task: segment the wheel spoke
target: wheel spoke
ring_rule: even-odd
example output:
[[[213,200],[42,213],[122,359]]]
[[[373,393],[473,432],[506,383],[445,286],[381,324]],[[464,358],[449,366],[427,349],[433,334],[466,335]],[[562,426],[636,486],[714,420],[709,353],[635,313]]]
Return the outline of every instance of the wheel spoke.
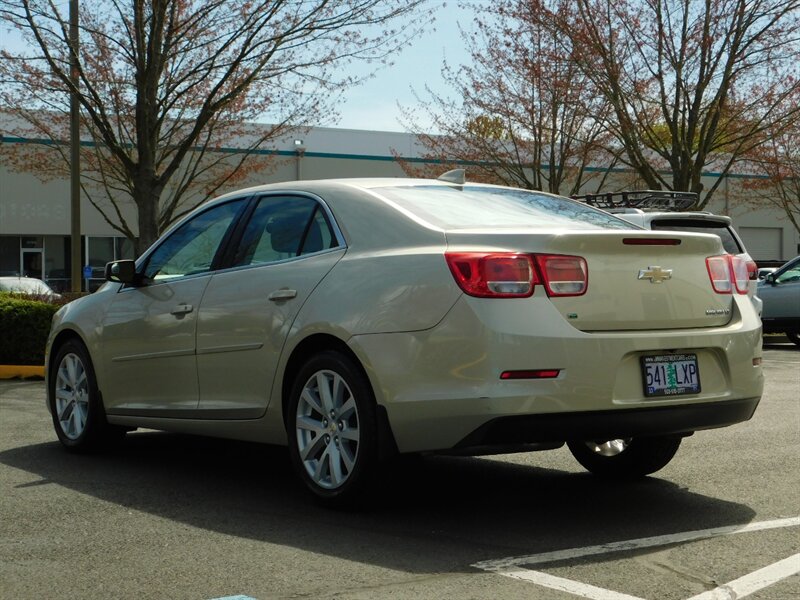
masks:
[[[303,401],[319,414],[321,415],[325,414],[324,410],[318,398],[314,396],[307,386],[303,391],[301,397]]]
[[[304,446],[299,447],[300,456],[303,461],[307,461],[315,459],[320,450],[325,446],[324,437],[322,434],[307,442]]]
[[[355,402],[352,396],[350,396],[345,403],[341,405],[339,412],[339,419],[348,419],[351,414],[355,411],[356,407]]]
[[[322,485],[329,471],[326,472],[326,467],[329,466],[329,455],[330,447],[327,446],[317,461],[313,475],[314,481]]]
[[[58,417],[60,421],[65,422],[69,419],[74,411],[75,404],[72,402],[66,402],[62,407]]]
[[[341,415],[341,407],[343,403],[343,399],[346,391],[346,387],[342,379],[338,374],[334,374],[332,386],[333,392],[332,394],[333,406]]]
[[[352,470],[354,466],[355,462],[355,454],[351,450],[348,444],[342,444],[339,449],[340,454],[348,475]]]
[[[342,470],[342,458],[338,447],[334,446],[329,448],[329,454],[330,468],[329,468],[331,483],[334,487],[338,487],[345,479],[345,475]]]
[[[77,425],[76,429],[78,429],[80,434],[84,429],[88,419],[88,415],[89,407],[88,402],[79,400],[76,404],[76,408],[74,412],[78,414],[76,415],[77,421]]]
[[[85,370],[81,369],[76,380],[74,388],[77,390],[86,389],[86,383],[87,379]]]
[[[76,386],[77,375],[76,370],[76,361],[73,355],[67,355],[64,360],[66,368],[67,378],[68,383],[70,387],[74,390]]]
[[[331,393],[331,385],[327,374],[323,372],[319,372],[316,377],[318,392],[324,411],[323,415],[334,409]]]
[[[318,435],[324,434],[325,429],[321,422],[308,416],[297,417],[296,424],[299,429],[308,431],[313,432]]]
[[[339,434],[342,438],[356,442],[360,441],[359,440],[359,431],[358,427],[345,427]]]

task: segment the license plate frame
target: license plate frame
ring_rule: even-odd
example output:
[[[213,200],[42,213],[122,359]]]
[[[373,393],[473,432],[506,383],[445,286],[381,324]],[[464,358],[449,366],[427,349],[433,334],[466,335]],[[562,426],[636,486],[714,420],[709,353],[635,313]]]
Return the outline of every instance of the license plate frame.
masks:
[[[644,395],[647,398],[665,398],[690,395],[700,393],[701,389],[699,367],[696,354],[690,353],[665,353],[642,356],[640,362]]]

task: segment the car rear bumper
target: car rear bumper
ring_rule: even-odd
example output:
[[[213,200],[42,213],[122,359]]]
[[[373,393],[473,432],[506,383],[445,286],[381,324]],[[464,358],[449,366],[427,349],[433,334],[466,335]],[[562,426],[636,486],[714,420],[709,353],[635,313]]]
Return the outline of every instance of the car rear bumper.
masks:
[[[659,435],[686,435],[698,430],[723,427],[749,420],[753,415],[761,398],[757,397],[737,400],[677,406],[622,410],[501,417],[489,421],[472,432],[455,445],[456,449],[480,448],[500,445],[557,442],[572,440],[602,440]]]
[[[584,332],[573,327],[545,300],[525,315],[514,302],[461,298],[438,326],[426,331],[356,336],[349,343],[367,370],[378,403],[384,407],[400,452],[444,451],[468,443],[472,434],[488,427],[492,444],[519,442],[513,430],[531,428],[531,442],[576,439],[585,436],[671,434],[727,425],[749,418],[762,393],[761,342],[761,324],[747,296],[738,297],[730,322],[724,326],[683,330]],[[644,396],[641,366],[641,356],[690,352],[698,357],[701,391],[697,394],[653,398]],[[499,377],[504,370],[558,369],[556,378],[504,380]],[[549,427],[553,428],[544,441],[535,439]],[[603,427],[588,427],[598,414]],[[625,427],[608,427],[618,416]],[[519,419],[522,426],[503,425]],[[642,424],[653,419],[646,429]]]

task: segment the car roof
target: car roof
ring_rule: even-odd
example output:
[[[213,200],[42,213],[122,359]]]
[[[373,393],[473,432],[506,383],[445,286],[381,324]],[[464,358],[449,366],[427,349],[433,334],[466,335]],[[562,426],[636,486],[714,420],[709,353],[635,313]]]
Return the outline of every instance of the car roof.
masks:
[[[460,184],[434,179],[391,177],[373,177],[369,178],[337,178],[310,180],[288,181],[265,184],[237,190],[219,197],[209,202],[222,201],[234,197],[278,190],[289,192],[293,191],[317,193],[335,186],[341,189],[352,188],[367,190],[385,187],[411,187],[415,186],[460,187],[466,186],[505,189],[519,189],[508,186],[504,186],[474,182],[467,182]],[[533,193],[557,197],[565,197],[538,190],[526,190]]]

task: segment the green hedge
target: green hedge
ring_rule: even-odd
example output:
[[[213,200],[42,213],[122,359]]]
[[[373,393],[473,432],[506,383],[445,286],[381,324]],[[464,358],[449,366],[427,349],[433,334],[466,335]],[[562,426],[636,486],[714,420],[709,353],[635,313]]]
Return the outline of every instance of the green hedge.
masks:
[[[0,293],[0,364],[9,365],[43,365],[46,341],[50,328],[53,315],[60,306],[37,300],[24,299],[17,296]]]

